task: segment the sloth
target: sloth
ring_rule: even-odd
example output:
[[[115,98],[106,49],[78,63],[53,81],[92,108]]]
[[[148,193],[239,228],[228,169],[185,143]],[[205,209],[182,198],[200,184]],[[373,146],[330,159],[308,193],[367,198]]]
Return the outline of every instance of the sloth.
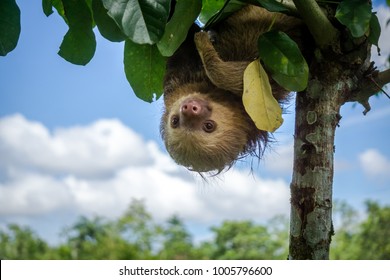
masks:
[[[254,123],[246,112],[242,103],[243,83],[243,73],[248,64],[258,58],[257,40],[260,35],[268,30],[272,24],[273,29],[284,31],[292,38],[300,36],[302,23],[296,18],[277,13],[272,13],[260,7],[248,5],[215,26],[208,32],[200,31],[199,27],[193,25],[188,33],[187,38],[175,53],[168,59],[164,84],[164,103],[165,107],[161,121],[160,131],[167,150],[176,163],[196,172],[214,172],[218,174],[224,170],[229,168],[238,160],[250,155],[261,157],[265,147],[269,141],[269,134],[256,128]],[[274,82],[270,80],[274,97],[282,104],[288,97],[289,93]]]

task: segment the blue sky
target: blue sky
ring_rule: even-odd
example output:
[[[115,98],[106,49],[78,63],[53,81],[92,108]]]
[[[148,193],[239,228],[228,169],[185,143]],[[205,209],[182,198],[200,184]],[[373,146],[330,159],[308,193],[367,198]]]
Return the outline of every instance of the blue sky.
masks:
[[[254,164],[254,173],[250,173],[250,159],[220,177],[206,183],[183,168],[176,166],[167,155],[159,135],[159,125],[163,102],[145,103],[135,97],[125,77],[123,69],[123,43],[109,43],[97,34],[97,48],[94,59],[85,67],[70,64],[56,54],[68,27],[56,13],[48,18],[42,13],[40,1],[18,1],[22,14],[22,31],[17,48],[5,57],[0,57],[0,227],[12,222],[30,225],[44,238],[56,243],[58,234],[63,227],[72,223],[80,215],[92,216],[97,215],[114,218],[123,213],[132,198],[144,199],[147,207],[156,219],[162,221],[173,214],[180,214],[197,238],[201,238],[210,226],[226,219],[252,219],[256,221],[263,221],[277,214],[289,214],[289,184],[291,179],[293,128],[293,103],[289,114],[284,115],[285,122],[275,134],[276,142],[266,154],[263,161]],[[336,131],[336,143],[334,189],[334,198],[344,200],[361,210],[366,199],[373,199],[385,204],[390,204],[390,100],[382,96],[371,98],[372,111],[366,116],[362,115],[363,108],[359,105],[346,104],[342,109],[341,127]],[[382,56],[373,55],[379,66],[383,64],[390,51],[390,30],[383,28],[381,42]],[[379,8],[378,15],[383,24],[390,16],[390,8]]]

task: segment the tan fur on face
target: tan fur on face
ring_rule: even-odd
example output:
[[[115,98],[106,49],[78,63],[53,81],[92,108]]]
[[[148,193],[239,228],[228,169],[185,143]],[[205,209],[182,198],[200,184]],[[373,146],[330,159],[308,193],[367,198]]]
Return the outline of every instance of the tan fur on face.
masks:
[[[179,164],[187,167],[188,169],[199,172],[205,172],[217,170],[219,172],[223,170],[226,166],[231,166],[239,156],[251,151],[247,151],[247,145],[254,146],[252,142],[256,142],[257,134],[252,140],[247,136],[252,134],[247,129],[259,132],[254,127],[248,126],[249,118],[245,112],[239,99],[225,92],[216,89],[216,92],[206,94],[197,92],[188,94],[184,94],[171,105],[171,110],[164,113],[161,130],[164,141],[168,151],[173,159]],[[189,97],[201,98],[209,102],[212,112],[210,119],[214,120],[218,126],[213,133],[208,133],[201,130],[192,130],[181,127],[177,128],[171,128],[169,120],[173,114],[177,114],[182,100]]]

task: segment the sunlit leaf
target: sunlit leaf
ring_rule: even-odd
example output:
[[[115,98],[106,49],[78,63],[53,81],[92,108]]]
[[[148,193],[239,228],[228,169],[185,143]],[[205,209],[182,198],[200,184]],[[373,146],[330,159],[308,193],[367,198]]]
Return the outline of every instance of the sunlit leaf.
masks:
[[[244,87],[242,99],[246,111],[253,121],[258,129],[266,131],[273,132],[283,123],[282,112],[281,108],[279,104],[272,94],[272,90],[269,81],[268,76],[258,60],[253,61],[255,62],[250,63],[244,72]]]
[[[168,19],[170,8],[170,0],[153,0],[155,1],[147,0],[103,0],[104,7],[108,10],[108,14],[115,20],[126,36],[136,43],[143,44],[147,43],[150,44],[157,43],[163,35],[165,25]]]
[[[261,35],[258,41],[259,55],[266,68],[271,74],[272,78],[279,84],[286,89],[290,91],[301,91],[305,89],[308,81],[308,66],[296,43],[284,33],[279,31],[271,31]]]
[[[372,12],[371,14],[371,10],[372,8],[368,1],[364,0],[356,0],[354,1],[344,1],[339,4],[336,13],[335,17],[343,24],[349,29],[353,37],[357,38],[363,36],[369,29]]]
[[[163,93],[163,83],[162,83],[165,72],[166,64],[166,60],[160,53],[156,46],[147,44],[141,45],[135,43],[130,40],[126,40],[124,54],[124,64],[126,76],[136,96],[145,101],[152,102],[154,98],[158,99]]]
[[[202,5],[202,0],[195,0],[191,1],[181,0],[176,3],[174,14],[165,27],[165,31],[163,36],[157,45],[159,50],[162,55],[167,56],[171,56],[177,49],[185,39],[187,35],[188,31],[198,16]]]
[[[20,10],[15,1],[16,0],[0,0],[0,55],[4,56],[11,51],[16,47],[18,42],[21,29],[20,22]]]

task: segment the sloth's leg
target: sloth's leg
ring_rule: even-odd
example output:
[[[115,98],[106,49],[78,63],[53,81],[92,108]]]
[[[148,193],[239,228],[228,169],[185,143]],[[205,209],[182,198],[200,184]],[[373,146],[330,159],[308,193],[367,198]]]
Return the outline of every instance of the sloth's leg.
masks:
[[[208,77],[212,82],[216,86],[223,89],[230,91],[237,95],[241,96],[243,91],[243,73],[247,66],[251,62],[245,61],[223,61],[219,56],[212,44],[208,35],[207,32],[197,32],[194,39],[197,49],[203,63],[204,68]]]

